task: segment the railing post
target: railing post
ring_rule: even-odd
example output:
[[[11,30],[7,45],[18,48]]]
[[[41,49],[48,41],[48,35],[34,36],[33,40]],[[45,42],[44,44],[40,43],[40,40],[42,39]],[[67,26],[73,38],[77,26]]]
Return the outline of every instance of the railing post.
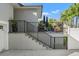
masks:
[[[51,39],[52,37],[50,35],[50,49],[51,47]]]
[[[38,33],[39,35],[38,26],[37,29],[37,40],[39,40],[39,38]]]
[[[54,38],[54,50],[55,48],[55,36]]]
[[[28,32],[28,21],[27,23],[27,34]]]
[[[68,40],[66,36],[66,49],[68,49]]]
[[[25,32],[25,20],[24,22],[24,34]]]

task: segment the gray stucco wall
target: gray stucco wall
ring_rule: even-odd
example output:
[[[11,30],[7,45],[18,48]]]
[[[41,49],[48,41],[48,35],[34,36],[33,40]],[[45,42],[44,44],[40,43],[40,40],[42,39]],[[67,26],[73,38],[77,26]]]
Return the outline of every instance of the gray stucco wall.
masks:
[[[13,11],[15,12],[14,15],[15,15],[14,19],[19,20],[25,20],[29,22],[38,22],[38,19],[40,15],[39,13],[41,13],[39,9],[33,8],[27,8],[19,9],[17,8]]]

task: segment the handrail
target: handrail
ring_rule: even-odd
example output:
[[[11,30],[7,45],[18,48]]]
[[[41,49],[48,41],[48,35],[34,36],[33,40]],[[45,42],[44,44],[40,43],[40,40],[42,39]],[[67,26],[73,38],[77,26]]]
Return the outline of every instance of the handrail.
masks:
[[[50,40],[50,45],[49,45],[44,42],[40,40],[39,41],[48,46],[51,48],[53,48],[51,46],[51,42],[52,38],[54,38],[54,48],[52,49],[55,49],[55,42],[56,38],[68,38],[66,37],[52,37],[52,36],[46,33],[46,30],[45,32],[41,32],[50,38],[49,42]],[[34,32],[37,33],[37,40],[40,38],[38,36],[40,32]],[[32,37],[34,37],[33,34]],[[29,21],[29,23],[30,23],[30,22]],[[32,22],[31,21],[31,23],[32,23]],[[37,23],[37,22],[36,21],[36,23]],[[30,33],[30,35],[31,35],[31,34]],[[44,40],[44,37],[43,38]],[[66,48],[67,50],[67,47]]]

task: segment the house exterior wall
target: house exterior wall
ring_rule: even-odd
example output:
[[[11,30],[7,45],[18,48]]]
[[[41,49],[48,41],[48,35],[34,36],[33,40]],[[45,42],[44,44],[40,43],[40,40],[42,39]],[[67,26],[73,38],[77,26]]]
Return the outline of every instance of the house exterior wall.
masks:
[[[1,38],[0,39],[1,42],[2,40],[2,43],[0,43],[0,47],[1,47],[0,51],[4,50],[8,50],[8,37],[9,25],[8,20],[13,19],[13,6],[11,4],[5,3],[0,3],[0,25],[4,26],[3,27],[3,30],[0,31],[0,37],[3,37]]]
[[[24,9],[20,8],[15,8],[14,13],[14,19],[17,20],[25,20],[29,22],[38,22],[39,17],[40,19],[41,13],[40,15],[41,11],[41,7],[40,9],[38,8],[22,8]]]
[[[0,20],[5,21],[12,19],[13,19],[13,6],[11,4],[5,3],[0,3]]]
[[[35,8],[31,7],[33,8],[15,8],[14,13],[14,19],[17,20],[24,20],[28,22],[29,22],[28,25],[28,32],[30,30],[31,32],[31,29],[33,33],[33,31],[36,32],[38,31],[38,23],[35,23],[39,21],[37,20],[41,18],[41,8]],[[20,27],[19,29],[21,29]]]

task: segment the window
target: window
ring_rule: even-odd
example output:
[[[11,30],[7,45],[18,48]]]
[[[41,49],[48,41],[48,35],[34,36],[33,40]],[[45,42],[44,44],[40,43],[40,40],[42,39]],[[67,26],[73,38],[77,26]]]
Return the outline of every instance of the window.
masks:
[[[74,28],[79,28],[79,16],[75,16],[75,18],[74,16],[71,22],[71,26]]]
[[[3,29],[3,27],[4,26],[0,25],[0,29]]]

